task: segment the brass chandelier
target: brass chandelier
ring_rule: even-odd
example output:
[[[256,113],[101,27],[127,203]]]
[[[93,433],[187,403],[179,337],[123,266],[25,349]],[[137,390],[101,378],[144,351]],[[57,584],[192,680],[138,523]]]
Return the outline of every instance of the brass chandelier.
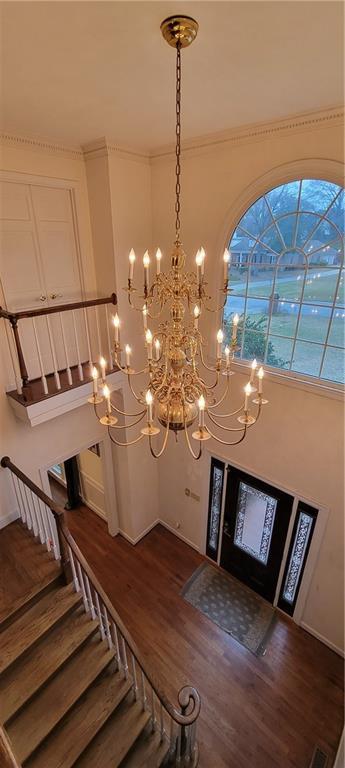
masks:
[[[198,33],[198,23],[188,16],[173,16],[164,20],[161,25],[162,36],[176,51],[176,181],[175,194],[176,234],[171,256],[170,270],[166,273],[161,272],[162,251],[156,251],[156,275],[150,284],[150,256],[147,250],[143,256],[144,283],[140,306],[135,306],[133,281],[136,256],[132,249],[129,255],[128,302],[133,309],[142,313],[147,363],[142,370],[133,370],[131,363],[132,350],[129,345],[125,345],[125,361],[121,360],[123,352],[120,343],[120,321],[117,313],[114,318],[114,340],[113,363],[126,374],[131,393],[140,407],[136,413],[122,412],[113,401],[106,380],[106,360],[100,358],[101,376],[97,368],[93,367],[93,393],[89,400],[93,405],[100,422],[108,428],[110,437],[116,445],[129,446],[147,438],[152,457],[158,458],[164,453],[170,433],[183,433],[190,453],[196,459],[200,458],[204,442],[211,438],[224,445],[235,445],[243,441],[249,428],[257,422],[263,405],[268,402],[263,397],[263,368],[252,362],[250,379],[244,389],[244,397],[241,406],[227,412],[218,412],[230,394],[231,366],[237,349],[238,314],[233,317],[231,341],[223,350],[223,330],[218,330],[216,360],[214,365],[209,365],[204,356],[205,343],[199,328],[199,320],[204,311],[222,313],[230,290],[228,280],[230,253],[226,249],[223,256],[223,280],[220,306],[211,307],[204,276],[205,252],[201,247],[195,257],[196,272],[185,272],[185,254],[180,241],[181,111],[181,50],[192,43]],[[129,429],[136,426],[144,422],[137,436],[127,442],[121,442],[115,438],[116,430]],[[147,375],[146,387],[137,394],[132,381],[136,375]],[[129,424],[118,425],[118,416],[134,418]],[[96,407],[104,401],[106,405],[106,413],[100,417]],[[258,393],[254,400],[255,414],[250,411],[249,399],[253,393]],[[158,424],[164,428],[163,440],[157,446],[157,435],[162,431]],[[156,332],[150,330],[151,320],[159,322]],[[220,382],[224,383],[222,394],[217,395]],[[228,419],[234,419],[234,426],[229,426]],[[206,379],[211,373],[213,378],[210,383]],[[213,431],[219,429],[222,437]],[[228,441],[231,432],[233,439]]]

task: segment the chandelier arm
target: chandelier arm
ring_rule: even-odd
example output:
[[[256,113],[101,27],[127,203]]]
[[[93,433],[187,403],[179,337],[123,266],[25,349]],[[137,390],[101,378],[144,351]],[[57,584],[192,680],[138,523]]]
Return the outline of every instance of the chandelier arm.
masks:
[[[234,427],[235,428],[230,427],[222,426],[224,425],[218,423],[208,411],[206,409],[206,413],[208,417],[212,422],[214,424],[221,429],[228,432],[241,432],[243,429],[243,427],[238,428]]]
[[[165,450],[167,443],[169,435],[169,429],[170,421],[168,420],[165,434],[163,444],[160,450],[156,454],[152,447],[152,442],[150,434],[149,437],[149,444],[151,455],[158,460]]]
[[[112,410],[113,410],[121,415],[125,416],[126,417],[136,417],[140,415],[142,415],[146,413],[146,408],[142,411],[138,413],[132,413],[123,411],[118,408],[114,405],[112,401],[111,402],[111,406]]]
[[[131,423],[130,424],[118,425],[112,425],[111,429],[128,429],[138,424],[143,419],[146,412],[146,408],[145,410],[140,417]]]
[[[130,374],[127,374],[128,383],[132,394],[136,400],[139,404],[144,405],[143,401],[141,399],[135,392],[133,388]]]
[[[231,446],[236,445],[242,442],[244,439],[246,435],[247,430],[247,426],[245,425],[243,429],[243,433],[239,440],[232,442],[228,442],[223,440],[212,433],[211,430],[207,428],[208,431],[212,438],[216,440],[219,443],[226,446]]]
[[[229,393],[230,389],[230,378],[231,377],[227,376],[227,380],[224,392],[223,393],[223,394],[219,400],[211,406],[207,406],[210,407],[218,407],[226,398]]]
[[[205,361],[204,358],[201,345],[200,343],[199,350],[200,358],[203,366],[209,371],[213,373],[217,372],[216,371],[216,368],[208,366]]]
[[[211,415],[218,417],[216,418],[229,418],[241,412],[244,408],[244,402],[243,400],[243,404],[237,409],[229,413],[225,414],[221,414],[217,413]],[[208,406],[208,410],[214,407],[216,407],[216,403],[214,406]]]
[[[122,447],[127,447],[135,444],[142,440],[145,436],[146,435],[140,434],[138,437],[131,441],[126,442],[122,442],[118,441],[113,438],[109,426],[108,428],[108,433],[111,440],[115,445]]]
[[[216,388],[218,386],[219,382],[219,373],[220,372],[216,371],[217,377],[215,383],[211,385],[209,385],[202,379],[200,379],[204,385],[207,391],[208,390],[212,390]]]
[[[117,353],[116,352],[115,358],[115,362],[118,366],[121,371],[122,372],[128,375],[128,367],[126,366],[122,366],[118,359]],[[139,375],[145,373],[147,373],[149,369],[146,365],[144,368],[138,371],[131,369],[130,375],[132,376],[135,375]]]
[[[199,441],[199,452],[195,453],[190,442],[189,434],[187,429],[186,422],[184,422],[184,427],[185,436],[188,448],[191,454],[195,460],[199,460],[202,454],[202,443],[203,442]]]

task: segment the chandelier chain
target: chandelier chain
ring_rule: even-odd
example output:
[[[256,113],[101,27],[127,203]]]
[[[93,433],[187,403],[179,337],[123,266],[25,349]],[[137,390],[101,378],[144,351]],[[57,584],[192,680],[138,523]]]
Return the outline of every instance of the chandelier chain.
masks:
[[[175,169],[176,179],[176,185],[175,189],[176,193],[175,208],[176,218],[175,222],[176,232],[176,242],[180,242],[180,197],[181,187],[180,183],[181,167],[180,161],[181,149],[181,45],[179,40],[176,49],[177,50],[176,61],[176,152],[176,165]]]

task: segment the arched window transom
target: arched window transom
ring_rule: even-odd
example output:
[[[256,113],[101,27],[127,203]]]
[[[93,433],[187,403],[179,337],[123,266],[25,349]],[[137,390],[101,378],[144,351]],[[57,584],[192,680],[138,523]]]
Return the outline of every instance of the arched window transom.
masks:
[[[230,337],[232,318],[236,312],[240,317],[238,339],[240,348],[236,356],[249,361],[255,357],[267,365],[335,382],[344,382],[344,321],[345,317],[343,260],[344,254],[344,191],[340,186],[323,180],[306,179],[287,183],[273,189],[260,198],[246,211],[232,235],[229,246],[231,252],[230,277],[231,292],[224,311],[224,325],[227,341]]]

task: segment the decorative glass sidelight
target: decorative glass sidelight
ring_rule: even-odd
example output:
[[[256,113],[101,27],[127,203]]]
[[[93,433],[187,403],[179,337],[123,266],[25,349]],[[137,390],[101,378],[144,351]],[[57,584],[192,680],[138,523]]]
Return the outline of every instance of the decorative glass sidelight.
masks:
[[[208,526],[206,552],[211,559],[217,561],[219,538],[223,491],[225,464],[217,459],[212,458],[211,463],[210,488],[209,495],[209,509]]]
[[[277,499],[270,496],[257,489],[240,481],[239,488],[234,540],[234,544],[251,556],[265,565],[267,564],[269,553],[277,505]]]
[[[282,588],[279,601],[279,607],[292,615],[297,601],[298,593],[301,584],[304,568],[306,563],[317,516],[317,510],[301,502],[298,506],[291,543],[284,575],[282,583]]]

